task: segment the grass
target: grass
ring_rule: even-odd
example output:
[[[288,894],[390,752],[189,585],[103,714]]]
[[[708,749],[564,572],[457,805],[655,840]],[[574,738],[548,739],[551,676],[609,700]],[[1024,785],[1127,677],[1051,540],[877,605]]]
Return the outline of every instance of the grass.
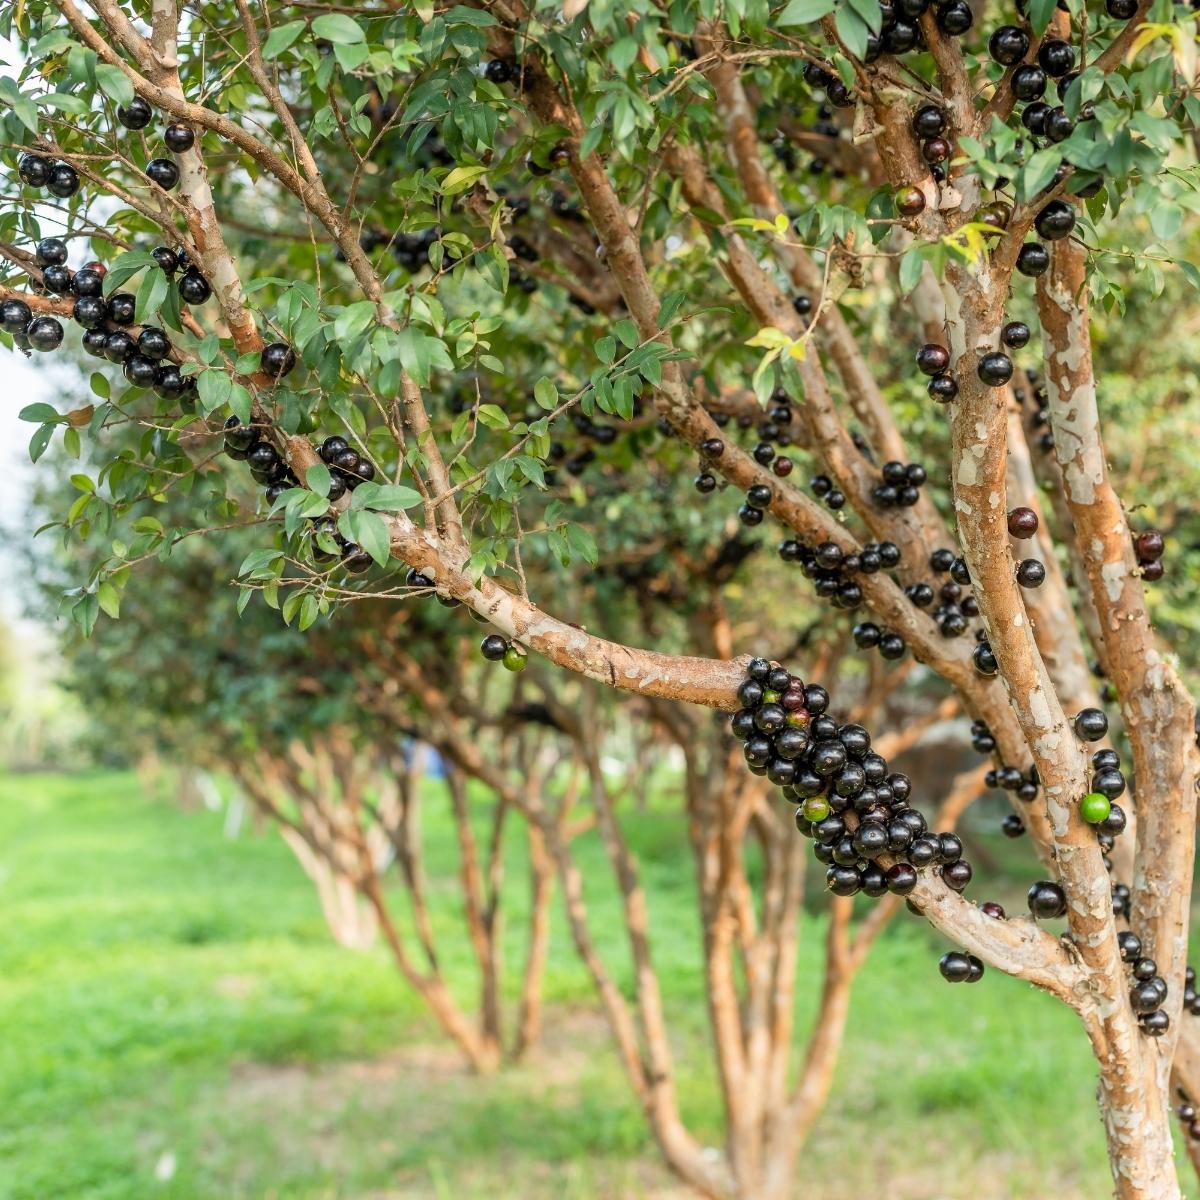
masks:
[[[0,1199],[203,1200],[421,1197],[605,1200],[610,1197],[675,1195],[615,1062],[589,983],[574,959],[557,912],[545,1043],[529,1062],[485,1080],[468,1076],[380,950],[358,955],[331,943],[308,882],[275,836],[224,837],[220,813],[178,808],[144,792],[131,774],[99,773],[0,778]],[[848,1037],[831,1100],[806,1153],[801,1197],[831,1200],[888,1186],[889,1197],[1098,1197],[1109,1190],[1089,1053],[1072,1016],[1046,998],[993,971],[979,987],[946,987],[936,975],[936,937],[916,921],[898,920],[876,948],[855,992]],[[667,810],[631,821],[658,938],[655,949],[676,1044],[683,1112],[698,1137],[720,1143],[720,1109],[708,1051],[690,870],[683,829]],[[455,987],[469,1001],[472,983],[451,882],[453,837],[432,803],[426,821],[436,920],[446,930]],[[623,977],[624,946],[601,852],[590,842],[582,850],[591,906],[603,952]],[[798,1000],[802,1027],[811,1021],[819,980],[821,917],[805,914]],[[523,926],[518,886],[507,924],[510,962],[519,960]],[[1021,900],[1016,879],[988,892],[1016,907]],[[517,884],[522,861],[516,848],[508,868]]]

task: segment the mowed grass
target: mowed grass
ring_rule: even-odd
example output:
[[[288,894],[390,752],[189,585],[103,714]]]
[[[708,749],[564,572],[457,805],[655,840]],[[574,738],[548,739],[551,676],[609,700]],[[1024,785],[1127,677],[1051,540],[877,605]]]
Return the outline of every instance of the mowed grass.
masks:
[[[664,1170],[615,1060],[588,978],[577,963],[556,905],[544,1043],[528,1061],[486,1079],[470,1076],[381,949],[357,954],[333,944],[311,887],[280,840],[268,831],[225,837],[222,813],[180,807],[145,793],[131,774],[95,773],[0,778],[0,1200],[98,1200],[282,1198],[599,1198],[683,1195]],[[1098,1197],[1109,1191],[1090,1058],[1075,1018],[1045,997],[992,971],[978,987],[944,985],[935,968],[943,946],[924,924],[902,915],[879,943],[860,978],[833,1095],[807,1149],[797,1196],[831,1200],[883,1191],[891,1198]],[[708,1043],[689,852],[682,824],[667,802],[628,821],[648,894],[685,1118],[700,1140],[720,1144],[720,1106]],[[432,900],[456,994],[469,1005],[475,988],[453,880],[454,841],[435,787],[425,813]],[[627,955],[607,865],[599,845],[586,838],[580,847],[598,945],[627,987]],[[820,982],[822,924],[818,907],[804,917],[798,1005],[802,1032],[812,1020]],[[508,960],[518,964],[524,941],[523,854],[516,843],[509,854]],[[1019,907],[1017,878],[971,889]]]

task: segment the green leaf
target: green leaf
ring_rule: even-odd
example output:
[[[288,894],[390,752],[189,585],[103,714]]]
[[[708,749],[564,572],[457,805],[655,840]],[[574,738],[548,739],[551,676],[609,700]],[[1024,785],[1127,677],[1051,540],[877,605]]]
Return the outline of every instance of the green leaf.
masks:
[[[860,15],[844,3],[837,11],[835,22],[837,34],[851,55],[861,60],[866,54],[870,29]]]
[[[348,15],[341,13],[326,13],[316,18],[312,23],[312,33],[318,38],[322,38],[336,44],[352,44],[364,41],[366,37],[359,25]]]
[[[21,421],[56,423],[63,419],[51,405],[43,403],[37,403],[27,406],[20,410],[19,417]]]
[[[51,439],[55,427],[53,423],[47,423],[40,426],[34,433],[30,441],[29,448],[30,457],[33,462],[37,462],[44,453]]]
[[[488,428],[499,429],[504,429],[510,426],[509,418],[502,408],[494,404],[484,404],[479,406],[477,413],[479,421]]]
[[[292,45],[304,30],[306,26],[306,22],[298,20],[274,28],[262,46],[262,56],[269,61],[281,54]]]
[[[660,309],[657,322],[658,328],[664,329],[671,324],[686,298],[686,294],[682,291],[672,291],[665,296]]]
[[[228,403],[233,383],[224,372],[218,369],[210,369],[201,373],[197,379],[198,394],[202,408],[206,414],[212,412]]]
[[[135,319],[138,324],[145,324],[149,318],[157,313],[168,291],[168,277],[162,270],[146,271],[138,290],[135,305]]]
[[[617,336],[627,348],[632,349],[638,345],[640,341],[638,329],[631,319],[623,319],[616,322],[613,328]]]
[[[872,32],[878,34],[882,26],[882,10],[877,0],[847,0],[851,7],[863,20]]]
[[[160,270],[155,260],[147,251],[126,251],[120,255],[110,264],[103,283],[104,294],[108,296],[140,271],[148,267]]]
[[[247,554],[237,571],[238,577],[269,577],[276,574],[275,566],[282,566],[283,556],[281,552],[275,549],[258,549]]]
[[[0,97],[7,102],[23,125],[33,134],[38,134],[38,116],[36,107],[33,100],[20,91],[15,81],[8,77],[0,78]]]
[[[924,260],[919,246],[914,245],[909,247],[904,253],[901,259],[899,269],[899,283],[902,293],[907,295],[916,287],[922,275]]]
[[[130,80],[119,67],[109,64],[100,64],[95,69],[96,80],[101,90],[111,99],[120,105],[128,105],[134,98],[134,89]]]
[[[375,306],[372,301],[364,300],[351,305],[342,310],[334,323],[334,336],[338,341],[349,342],[367,329],[375,318]]]
[[[116,588],[111,582],[106,580],[99,584],[96,595],[99,606],[111,619],[119,619],[120,603],[120,596]]]
[[[1057,0],[1031,0],[1029,8],[1029,20],[1034,32],[1039,35],[1045,31],[1054,12],[1057,4]]]
[[[228,403],[233,414],[245,425],[251,421],[252,400],[250,393],[242,384],[231,381],[230,385]]]
[[[108,400],[111,395],[111,386],[108,377],[99,372],[93,372],[90,378],[90,386],[92,393],[102,399]]]
[[[809,24],[818,20],[832,12],[835,6],[834,0],[791,0],[773,21],[778,27],[785,27]]]
[[[327,466],[323,463],[316,463],[309,467],[306,472],[305,477],[308,488],[322,497],[328,497],[331,481],[331,475]]]
[[[534,385],[534,396],[537,403],[543,410],[552,410],[558,405],[559,395],[556,385],[547,377],[540,377]]]
[[[1049,148],[1036,151],[1017,177],[1017,188],[1018,199],[1023,202],[1034,196],[1051,182],[1062,159],[1061,151]]]
[[[355,509],[373,509],[390,512],[399,512],[415,507],[422,502],[421,496],[413,489],[402,485],[365,483],[354,490],[351,500],[351,507]]]
[[[440,190],[443,195],[453,195],[464,191],[471,187],[479,178],[487,172],[488,168],[483,165],[470,165],[456,167],[449,172],[440,184]]]
[[[390,556],[390,541],[387,527],[383,519],[372,511],[350,509],[342,513],[338,521],[338,528],[343,536],[367,551],[379,566],[386,566]]]
[[[70,477],[71,484],[78,490],[85,493],[91,494],[95,494],[95,485],[91,478],[84,474],[72,474]]]
[[[616,342],[614,338],[610,336],[605,336],[596,342],[594,348],[597,358],[603,363],[607,365],[614,361],[616,354]]]

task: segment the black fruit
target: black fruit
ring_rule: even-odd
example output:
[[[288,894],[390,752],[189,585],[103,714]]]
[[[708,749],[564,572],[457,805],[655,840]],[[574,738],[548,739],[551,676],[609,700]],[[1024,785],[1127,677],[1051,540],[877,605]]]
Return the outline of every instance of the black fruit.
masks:
[[[64,199],[71,197],[79,190],[79,176],[73,167],[66,163],[60,162],[51,167],[46,186],[48,191],[57,198]]]
[[[1043,69],[1039,66],[1028,64],[1019,67],[1014,71],[1011,80],[1011,88],[1017,99],[1025,101],[1037,100],[1044,94],[1047,84],[1047,76]]]
[[[347,543],[343,550],[341,562],[344,568],[352,573],[362,573],[369,569],[374,561],[369,553],[353,543]]]
[[[953,36],[959,36],[969,30],[973,23],[973,12],[965,0],[949,0],[938,7],[935,16],[936,22],[940,30]]]
[[[1039,520],[1035,511],[1027,507],[1021,506],[1010,511],[1007,518],[1008,533],[1015,538],[1024,540],[1033,537],[1037,531],[1039,524]]]
[[[160,268],[168,275],[173,275],[179,266],[179,258],[175,251],[165,246],[160,246],[152,250],[151,254]]]
[[[181,299],[189,305],[199,305],[207,301],[211,295],[211,289],[208,283],[200,273],[193,269],[188,269],[180,279],[178,286]]]
[[[65,265],[52,265],[43,271],[42,281],[45,288],[54,294],[63,295],[70,293],[72,286],[72,272]]]
[[[104,346],[108,335],[103,328],[88,328],[82,339],[82,346],[85,352],[91,356],[99,358],[104,358]],[[103,321],[103,312],[101,312],[101,321]]]
[[[1092,707],[1081,710],[1074,719],[1074,727],[1076,735],[1086,742],[1096,742],[1105,736],[1108,730],[1108,719],[1102,710]]]
[[[1059,78],[1069,73],[1075,64],[1075,51],[1068,42],[1058,39],[1047,39],[1040,46],[1038,52],[1038,62],[1048,76]]]
[[[102,297],[103,285],[103,277],[98,271],[88,268],[84,268],[74,273],[71,282],[71,289],[76,296],[83,297]]]
[[[261,369],[267,374],[275,378],[282,378],[292,371],[296,364],[296,356],[291,347],[285,343],[278,342],[267,345],[263,350],[261,356]]]
[[[32,311],[27,303],[15,298],[4,301],[0,306],[0,327],[11,334],[23,333],[32,319]]]
[[[182,376],[178,367],[173,364],[166,364],[158,369],[154,385],[154,391],[160,398],[174,401],[180,399],[189,389],[189,378]]]
[[[932,399],[940,403],[948,403],[954,400],[958,393],[958,386],[953,377],[947,374],[932,377],[927,386],[928,393]]]
[[[1030,43],[1029,35],[1023,30],[1015,26],[1005,25],[996,29],[989,40],[989,52],[994,60],[1006,66],[1011,66],[1021,61],[1028,51]]]
[[[80,326],[89,331],[102,331],[101,327],[106,323],[107,315],[107,307],[104,301],[98,297],[84,296],[74,302],[72,313],[73,318]]]
[[[916,358],[917,365],[920,371],[929,376],[935,376],[940,374],[948,368],[950,361],[950,355],[946,348],[936,344],[926,344],[918,352]]]
[[[117,112],[117,117],[121,124],[131,130],[139,130],[145,128],[151,121],[154,112],[147,101],[136,94],[128,106],[118,107]]]
[[[41,316],[32,320],[25,331],[25,335],[32,349],[42,352],[48,352],[57,349],[62,343],[64,332],[61,323],[53,317]]]
[[[21,179],[26,185],[34,187],[44,187],[48,181],[51,168],[50,161],[40,156],[29,153],[21,154],[18,164],[18,173]]]
[[[145,168],[145,173],[150,180],[165,190],[172,190],[178,185],[180,174],[178,166],[170,159],[158,158],[150,161]]]
[[[135,320],[136,299],[133,294],[122,292],[116,292],[109,296],[107,304],[108,318],[115,324],[122,326],[131,325]]]
[[[918,108],[912,119],[912,127],[915,134],[921,138],[935,137],[943,134],[947,126],[947,118],[945,112],[937,106],[932,104],[926,104]]]
[[[1022,322],[1014,321],[1006,324],[1001,331],[1001,340],[1005,346],[1015,349],[1023,348],[1030,341],[1031,333],[1029,326]]]
[[[1053,919],[1063,916],[1066,911],[1066,897],[1061,886],[1055,882],[1043,880],[1034,883],[1030,888],[1027,895],[1029,909],[1035,918],[1044,920]]]
[[[164,130],[163,139],[166,146],[173,153],[182,153],[188,150],[194,145],[195,139],[194,131],[188,126],[176,123],[170,125]]]
[[[1019,253],[1016,266],[1019,272],[1030,277],[1040,276],[1049,268],[1049,253],[1042,244],[1034,242],[1024,243]]]
[[[943,978],[952,983],[965,982],[969,979],[971,972],[971,965],[967,955],[957,951],[951,951],[942,956],[938,965]]]
[[[993,352],[984,355],[980,360],[977,369],[978,376],[982,382],[990,386],[1001,386],[1005,384],[1011,379],[1013,372],[1013,363],[1009,356],[1001,352]]]
[[[492,662],[498,662],[504,658],[504,653],[509,647],[508,638],[495,634],[488,634],[479,644],[479,653]]]
[[[1071,204],[1061,200],[1052,200],[1038,214],[1035,223],[1038,235],[1049,241],[1060,239],[1069,235],[1076,224],[1075,210]]]
[[[138,351],[144,358],[154,361],[163,359],[170,353],[171,347],[169,340],[162,330],[152,327],[144,327],[138,339]]]
[[[975,648],[972,655],[975,668],[982,675],[991,677],[998,673],[998,662],[990,645],[986,642],[980,642]]]
[[[1019,563],[1016,572],[1016,578],[1019,585],[1025,588],[1038,588],[1044,583],[1046,576],[1046,570],[1044,565],[1040,560],[1029,558]]]
[[[124,362],[123,372],[128,382],[135,386],[144,387],[150,387],[156,382],[158,371],[157,363],[141,355],[135,353]]]
[[[44,268],[49,266],[65,264],[68,254],[66,243],[60,239],[51,237],[42,239],[35,245],[35,259],[38,266]]]

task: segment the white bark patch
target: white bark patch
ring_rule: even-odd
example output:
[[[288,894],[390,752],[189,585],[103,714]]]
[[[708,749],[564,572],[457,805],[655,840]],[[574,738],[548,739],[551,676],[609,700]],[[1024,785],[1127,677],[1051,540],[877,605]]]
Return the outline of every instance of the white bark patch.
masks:
[[[1123,559],[1109,563],[1104,563],[1101,567],[1101,576],[1109,601],[1114,604],[1120,599],[1128,573]]]
[[[999,493],[993,490],[989,495],[988,501],[989,507],[994,509],[998,507],[1001,501]]]
[[[1041,728],[1048,729],[1052,724],[1052,717],[1049,702],[1041,686],[1037,686],[1029,693],[1028,705],[1033,721]]]

